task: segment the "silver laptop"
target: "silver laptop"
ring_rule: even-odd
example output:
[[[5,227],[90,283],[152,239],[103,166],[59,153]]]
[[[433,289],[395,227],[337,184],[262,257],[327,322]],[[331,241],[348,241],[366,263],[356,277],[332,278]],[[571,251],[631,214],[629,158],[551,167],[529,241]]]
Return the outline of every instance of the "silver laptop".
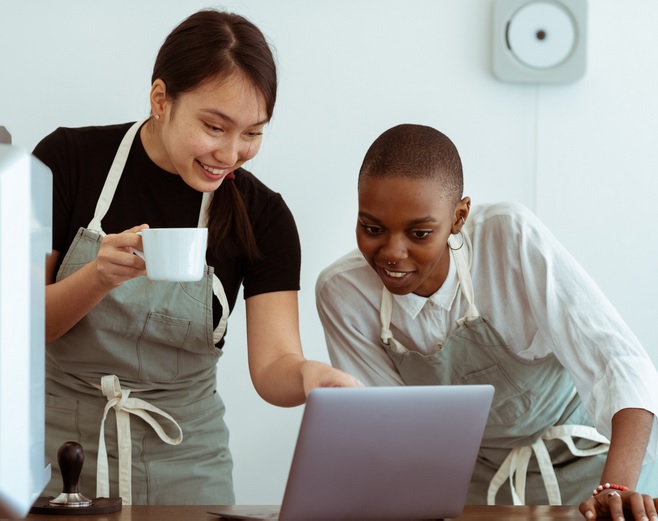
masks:
[[[224,519],[277,519],[281,521],[360,520],[412,520],[457,517],[462,512],[494,392],[491,385],[462,385],[458,386],[410,386],[354,388],[318,388],[309,393],[304,412],[282,503],[280,509],[242,506],[228,507],[210,512]]]

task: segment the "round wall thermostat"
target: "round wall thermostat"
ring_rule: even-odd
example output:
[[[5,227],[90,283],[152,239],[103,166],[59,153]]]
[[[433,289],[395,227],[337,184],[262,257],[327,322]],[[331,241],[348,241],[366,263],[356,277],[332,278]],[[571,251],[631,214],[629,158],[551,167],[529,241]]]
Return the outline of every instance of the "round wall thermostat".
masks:
[[[530,82],[565,82],[572,81],[582,76],[585,65],[586,0],[537,0],[495,0],[494,5],[494,27],[493,64],[494,72],[498,78],[507,81]]]

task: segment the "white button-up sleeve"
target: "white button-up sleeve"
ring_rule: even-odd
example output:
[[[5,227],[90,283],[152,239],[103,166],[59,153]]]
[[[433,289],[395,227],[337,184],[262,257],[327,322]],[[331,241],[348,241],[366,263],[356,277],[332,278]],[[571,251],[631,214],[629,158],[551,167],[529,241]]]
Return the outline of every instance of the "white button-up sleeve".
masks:
[[[381,282],[373,270],[367,265],[358,251],[354,251],[338,261],[321,273],[316,284],[316,300],[318,312],[324,331],[331,364],[359,378],[365,385],[375,386],[388,385],[403,385],[403,382],[380,343],[379,304],[381,300]]]
[[[553,353],[570,374],[582,401],[597,430],[607,437],[611,435],[611,417],[623,408],[642,408],[654,413],[654,425],[648,447],[645,462],[656,459],[658,443],[658,374],[648,355],[626,323],[592,279],[533,213],[519,205],[492,205],[474,220],[474,272],[475,298],[481,309],[491,313],[493,323],[512,348],[523,358],[534,359]]]

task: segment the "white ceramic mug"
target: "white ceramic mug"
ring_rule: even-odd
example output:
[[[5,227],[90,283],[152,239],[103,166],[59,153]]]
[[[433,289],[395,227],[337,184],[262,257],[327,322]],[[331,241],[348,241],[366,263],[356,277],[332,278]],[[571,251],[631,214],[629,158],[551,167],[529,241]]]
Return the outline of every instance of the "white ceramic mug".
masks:
[[[205,270],[205,259],[208,229],[204,228],[148,228],[137,233],[141,235],[144,252],[134,249],[136,254],[145,260],[147,276],[150,280],[159,281],[172,281],[176,282],[197,281],[203,277]]]

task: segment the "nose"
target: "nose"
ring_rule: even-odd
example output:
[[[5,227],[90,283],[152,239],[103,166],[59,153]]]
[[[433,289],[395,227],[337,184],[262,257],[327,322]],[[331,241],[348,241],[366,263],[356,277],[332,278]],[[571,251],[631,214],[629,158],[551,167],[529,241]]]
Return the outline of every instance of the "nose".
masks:
[[[395,235],[388,238],[381,247],[379,251],[379,255],[383,261],[394,264],[399,262],[407,257],[407,253],[406,241],[401,237]]]
[[[238,162],[242,154],[241,148],[241,144],[238,137],[226,136],[218,146],[213,155],[214,159],[223,165],[228,166],[233,166]]]

